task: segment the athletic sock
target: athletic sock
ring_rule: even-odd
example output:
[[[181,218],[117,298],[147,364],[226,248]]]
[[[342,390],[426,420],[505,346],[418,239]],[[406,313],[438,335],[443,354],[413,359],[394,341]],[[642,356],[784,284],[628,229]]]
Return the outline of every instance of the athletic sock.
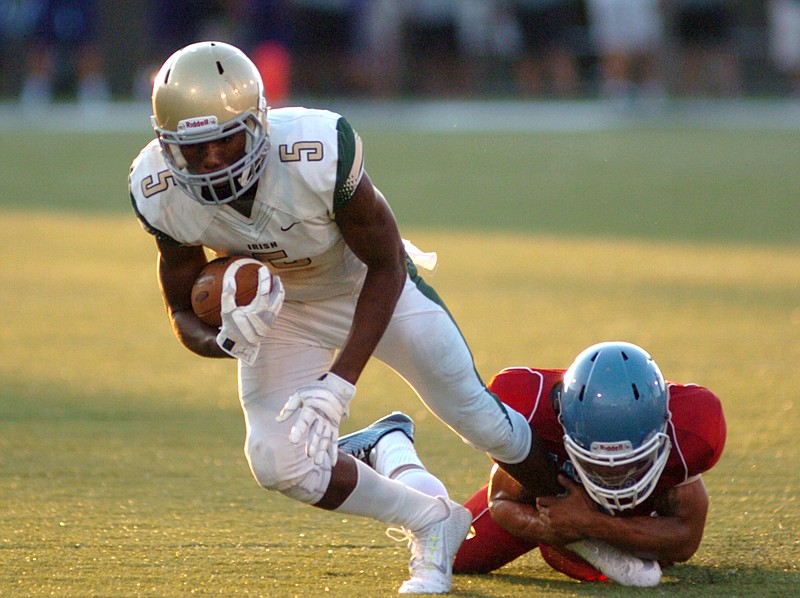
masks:
[[[358,480],[355,488],[348,498],[334,511],[337,512],[368,517],[392,525],[399,525],[411,530],[422,529],[445,518],[448,514],[448,509],[444,502],[407,486],[401,482],[384,477],[362,462],[355,460],[358,470]]]
[[[401,472],[393,478],[407,486],[432,497],[440,496],[449,497],[446,489],[443,483],[426,469],[413,468]]]
[[[370,461],[376,471],[380,474],[400,482],[412,488],[430,496],[449,496],[443,483],[426,469],[417,454],[413,444],[407,436],[401,431],[397,430],[386,435],[380,439],[370,456]]]

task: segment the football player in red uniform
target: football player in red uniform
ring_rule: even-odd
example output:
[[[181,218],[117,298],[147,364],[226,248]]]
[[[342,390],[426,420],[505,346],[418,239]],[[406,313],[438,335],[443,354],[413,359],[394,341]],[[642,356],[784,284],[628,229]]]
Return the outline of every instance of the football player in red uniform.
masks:
[[[628,343],[614,342],[595,345],[582,352],[568,369],[508,368],[495,375],[488,387],[505,403],[526,416],[549,472],[536,487],[523,487],[496,465],[491,472],[490,481],[465,503],[473,515],[473,532],[457,552],[453,571],[465,573],[487,573],[538,547],[547,564],[573,578],[586,581],[610,579],[624,585],[651,586],[659,584],[662,565],[689,560],[702,540],[709,501],[701,475],[720,459],[726,436],[726,424],[719,399],[705,387],[666,383],[657,365],[643,349]],[[392,437],[405,442],[401,435],[387,435],[385,447],[381,438],[372,437],[373,458],[388,449]]]
[[[524,413],[554,466],[554,474],[566,492],[556,496],[545,496],[542,489],[523,488],[495,466],[488,486],[481,489],[465,504],[473,513],[475,534],[462,545],[455,562],[457,572],[484,572],[496,569],[538,546],[546,561],[569,576],[586,580],[601,579],[601,573],[577,555],[591,561],[598,547],[615,549],[642,560],[641,565],[634,560],[620,562],[621,584],[650,585],[661,577],[658,564],[687,561],[698,549],[703,535],[709,501],[701,474],[713,467],[721,456],[726,436],[726,425],[719,398],[701,386],[666,383],[655,362],[640,348],[627,343],[601,343],[582,352],[568,370],[509,368],[494,376],[489,388],[505,403]]]

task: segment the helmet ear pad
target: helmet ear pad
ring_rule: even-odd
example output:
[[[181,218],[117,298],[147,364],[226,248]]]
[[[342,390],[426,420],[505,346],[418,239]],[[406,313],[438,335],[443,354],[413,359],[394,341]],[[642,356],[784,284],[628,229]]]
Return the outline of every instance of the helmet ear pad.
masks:
[[[563,391],[564,387],[563,382],[559,382],[552,387],[550,394],[550,398],[551,404],[556,416],[560,423],[561,419],[561,395]]]

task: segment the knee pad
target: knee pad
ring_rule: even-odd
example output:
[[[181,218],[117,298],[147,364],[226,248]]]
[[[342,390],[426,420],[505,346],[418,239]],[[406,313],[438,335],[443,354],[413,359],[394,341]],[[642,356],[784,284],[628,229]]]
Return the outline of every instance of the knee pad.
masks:
[[[279,437],[278,443],[272,443],[264,438],[248,442],[245,453],[252,472],[257,482],[265,489],[279,492],[289,498],[308,504],[314,504],[320,501],[330,482],[332,468],[328,456],[322,466],[317,466],[305,454],[304,447],[292,444],[284,437]]]

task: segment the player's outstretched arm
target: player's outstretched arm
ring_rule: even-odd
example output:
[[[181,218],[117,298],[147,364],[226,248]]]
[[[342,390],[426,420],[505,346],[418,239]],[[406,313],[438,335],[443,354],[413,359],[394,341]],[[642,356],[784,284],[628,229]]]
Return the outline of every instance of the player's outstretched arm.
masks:
[[[216,341],[218,330],[201,322],[194,313],[191,303],[191,290],[197,276],[208,261],[202,246],[177,246],[157,241],[159,253],[157,269],[160,287],[167,313],[175,335],[186,348],[204,357],[231,357],[219,347]]]
[[[405,262],[405,249],[393,213],[383,196],[373,185],[365,172],[353,196],[346,206],[336,213],[336,221],[346,243],[353,252],[367,267],[366,277],[358,299],[349,336],[330,371],[354,385],[375,349],[390,321],[404,284],[406,275]]]
[[[684,562],[693,556],[702,541],[708,507],[708,496],[701,477],[689,483],[671,488],[658,498],[655,506],[658,516],[610,516],[599,510],[580,485],[560,475],[559,481],[569,492],[564,497],[544,497],[537,499],[540,520],[543,524],[568,542],[588,538],[602,540],[637,557],[665,562]]]

